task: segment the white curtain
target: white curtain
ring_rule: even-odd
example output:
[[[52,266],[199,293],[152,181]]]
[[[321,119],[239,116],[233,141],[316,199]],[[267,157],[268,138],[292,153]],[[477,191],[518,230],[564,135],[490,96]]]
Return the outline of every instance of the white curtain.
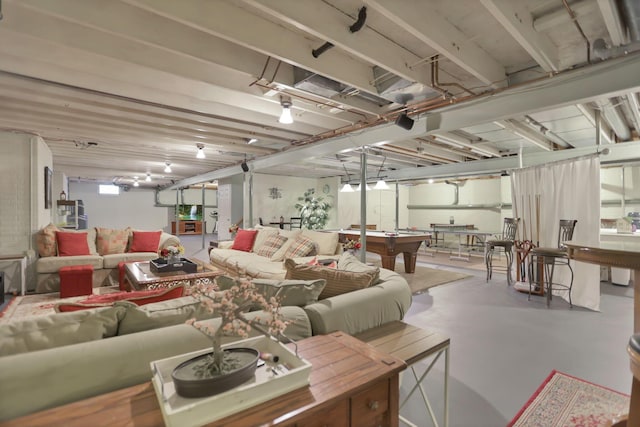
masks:
[[[561,162],[513,171],[511,175],[513,214],[521,219],[518,239],[531,241],[541,247],[556,247],[559,227],[559,219],[576,219],[577,223],[575,229],[573,239],[590,244],[599,243],[600,213],[600,163],[597,155],[586,158]],[[599,311],[600,295],[600,280],[599,267],[595,265],[571,261],[574,272],[573,289],[571,294],[573,304]],[[567,267],[557,267],[554,272],[554,282],[569,285],[570,275]],[[553,296],[558,295],[568,301],[568,291],[554,291]]]

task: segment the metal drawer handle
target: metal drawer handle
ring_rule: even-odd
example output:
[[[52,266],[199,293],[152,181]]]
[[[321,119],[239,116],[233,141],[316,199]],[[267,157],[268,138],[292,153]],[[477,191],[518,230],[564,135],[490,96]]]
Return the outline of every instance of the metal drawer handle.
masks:
[[[379,406],[379,405],[378,401],[370,401],[368,405],[369,409],[373,410],[377,410]]]

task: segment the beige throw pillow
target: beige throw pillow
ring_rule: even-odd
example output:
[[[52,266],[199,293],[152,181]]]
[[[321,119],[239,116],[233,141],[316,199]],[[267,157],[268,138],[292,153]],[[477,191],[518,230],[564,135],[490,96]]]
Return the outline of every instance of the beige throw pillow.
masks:
[[[297,264],[291,258],[285,261],[286,274],[285,279],[300,280],[306,280],[325,279],[327,283],[319,297],[320,300],[338,295],[365,288],[376,282],[379,276],[379,271],[359,272],[361,273],[338,270],[326,267],[303,264]]]
[[[288,280],[254,279],[252,281],[258,291],[268,300],[272,297],[276,297],[279,299],[281,306],[298,306],[303,307],[317,301],[326,284],[326,280],[322,279],[310,280]]]
[[[334,255],[336,252],[336,247],[337,249],[339,235],[335,232],[328,232],[316,231],[303,229],[301,235],[312,240],[317,246],[317,253],[320,255]]]

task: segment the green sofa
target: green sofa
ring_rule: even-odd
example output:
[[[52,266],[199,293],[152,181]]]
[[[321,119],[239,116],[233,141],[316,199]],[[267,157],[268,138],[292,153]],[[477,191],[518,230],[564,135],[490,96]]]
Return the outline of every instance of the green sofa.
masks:
[[[13,418],[148,381],[151,377],[150,361],[210,347],[210,341],[198,331],[182,322],[188,318],[195,317],[205,320],[209,316],[191,296],[138,307],[129,302],[118,302],[111,307],[51,315],[34,325],[35,319],[0,324],[0,363],[0,421]],[[284,333],[295,340],[339,330],[352,334],[395,320],[401,320],[411,305],[411,292],[406,280],[395,272],[381,269],[378,282],[370,287],[320,300],[301,306],[283,306],[282,313],[291,323]],[[206,322],[218,322],[209,318]]]

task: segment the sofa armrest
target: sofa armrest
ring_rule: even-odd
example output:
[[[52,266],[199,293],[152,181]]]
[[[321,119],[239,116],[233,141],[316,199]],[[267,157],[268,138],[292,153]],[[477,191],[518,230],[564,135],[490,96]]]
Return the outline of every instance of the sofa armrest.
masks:
[[[231,249],[231,248],[233,245],[234,241],[233,240],[230,240],[226,241],[219,241],[218,244],[218,248],[223,249]]]
[[[313,335],[325,334],[337,331],[342,331],[352,335],[394,320],[402,320],[412,303],[412,295],[408,283],[400,275],[395,275],[388,280],[370,287],[324,299],[304,307],[312,326]]]
[[[180,240],[177,236],[167,233],[163,231],[161,235],[159,243],[158,252],[159,252],[163,249],[169,246],[179,246],[180,244]]]

